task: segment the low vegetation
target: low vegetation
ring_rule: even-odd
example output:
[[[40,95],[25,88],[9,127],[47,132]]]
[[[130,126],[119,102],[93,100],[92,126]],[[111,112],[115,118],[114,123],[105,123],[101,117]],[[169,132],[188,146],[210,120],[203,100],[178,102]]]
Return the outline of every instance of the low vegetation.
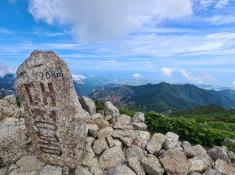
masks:
[[[154,112],[146,112],[145,114],[146,118],[146,122],[148,126],[148,130],[153,133],[158,132],[165,133],[169,131],[175,132],[179,135],[182,140],[187,140],[195,144],[201,144],[206,147],[210,147],[214,145],[220,145],[226,138],[235,139],[235,110],[226,110],[220,107],[211,105],[206,107],[199,107],[182,111],[180,112],[170,114],[172,115],[167,116],[163,114]],[[125,108],[120,108],[121,113],[129,114],[133,114],[133,110],[129,110],[126,106]],[[235,151],[235,144],[231,143],[227,145],[229,149]]]
[[[169,117],[162,115],[158,113],[151,112],[146,114],[146,122],[148,126],[148,129],[152,132],[161,132],[165,133],[169,131],[175,132],[176,133],[180,135],[181,139],[190,141],[191,142],[196,144],[198,143],[207,146],[220,145],[222,141],[223,142],[225,138],[229,138],[234,139],[235,137],[235,132],[233,131],[229,132],[231,131],[224,130],[220,128],[215,127],[215,125],[210,125],[202,123],[198,123],[194,118],[174,117]]]

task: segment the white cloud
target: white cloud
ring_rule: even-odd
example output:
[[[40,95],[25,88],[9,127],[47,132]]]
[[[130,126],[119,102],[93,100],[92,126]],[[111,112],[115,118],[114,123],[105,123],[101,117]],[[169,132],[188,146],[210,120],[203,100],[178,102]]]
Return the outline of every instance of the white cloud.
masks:
[[[87,80],[87,77],[83,75],[79,74],[73,74],[73,80],[80,84],[84,84],[83,80],[84,81],[86,78]]]
[[[215,79],[213,75],[208,73],[203,72],[195,73],[190,72],[184,69],[183,69],[179,72],[181,72],[182,76],[188,80],[193,83],[207,83],[215,81]]]
[[[200,3],[204,8],[206,8],[212,5],[215,1],[213,0],[201,0]]]
[[[150,24],[154,26],[163,20],[168,19],[174,19],[184,17],[193,14],[192,4],[192,0],[152,0],[144,1],[146,0],[30,0],[29,5],[29,10],[35,19],[44,21],[49,24],[56,24],[67,28],[71,26],[73,31],[79,38],[87,41],[90,40],[103,40],[121,37],[138,28],[146,24]]]
[[[135,73],[131,75],[135,78],[141,78],[143,76],[139,73]]]
[[[216,15],[212,17],[207,19],[207,21],[215,25],[219,25],[228,24],[235,23],[235,16],[231,15]]]
[[[235,85],[235,81],[231,82],[234,84],[232,85]]]
[[[223,8],[228,5],[229,1],[230,0],[218,0],[215,6],[215,8]]]
[[[153,67],[153,66],[152,62],[148,61],[144,64],[145,68],[150,69],[154,68]]]
[[[167,76],[171,76],[174,70],[173,68],[164,67],[162,68],[161,69],[161,74]]]
[[[205,8],[212,7],[219,9],[223,8],[229,4],[229,0],[201,0],[200,3],[202,6],[203,7]]]
[[[16,68],[10,67],[4,64],[1,64],[0,62],[0,77],[2,77],[6,75],[7,74],[14,74],[16,72]]]

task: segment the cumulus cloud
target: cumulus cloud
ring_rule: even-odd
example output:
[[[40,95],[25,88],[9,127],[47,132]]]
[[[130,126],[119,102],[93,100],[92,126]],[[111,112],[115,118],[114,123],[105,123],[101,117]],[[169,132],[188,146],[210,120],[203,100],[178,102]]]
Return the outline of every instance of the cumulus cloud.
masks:
[[[143,76],[139,73],[135,73],[131,75],[135,78],[141,78]]]
[[[174,70],[174,68],[163,67],[162,69],[161,67],[161,74],[167,76],[171,76]]]
[[[73,80],[77,82],[79,84],[84,84],[83,80],[84,81],[86,78],[87,80],[87,77],[83,75],[79,74],[73,74]]]
[[[165,19],[175,19],[191,15],[193,12],[191,0],[151,0],[146,1],[144,0],[29,0],[29,10],[30,12],[36,20],[41,20],[49,24],[55,24],[66,27],[71,26],[73,32],[81,39],[86,41],[91,40],[103,40],[116,38],[124,36],[130,32],[146,24],[152,24],[153,26]]]
[[[203,72],[197,73],[193,73],[188,71],[184,69],[183,69],[179,72],[181,72],[182,76],[188,80],[193,83],[208,83],[214,81],[215,81],[215,79],[213,75],[208,73]]]

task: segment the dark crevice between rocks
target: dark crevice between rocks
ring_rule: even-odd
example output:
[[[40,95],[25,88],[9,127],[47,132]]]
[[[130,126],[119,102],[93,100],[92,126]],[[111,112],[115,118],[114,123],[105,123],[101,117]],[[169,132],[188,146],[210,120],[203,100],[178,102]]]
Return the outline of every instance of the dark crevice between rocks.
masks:
[[[65,175],[75,175],[75,168],[69,168],[68,166],[64,166],[66,167],[63,167],[63,171],[62,174]]]
[[[0,169],[6,167],[6,166],[3,162],[2,158],[0,156]]]

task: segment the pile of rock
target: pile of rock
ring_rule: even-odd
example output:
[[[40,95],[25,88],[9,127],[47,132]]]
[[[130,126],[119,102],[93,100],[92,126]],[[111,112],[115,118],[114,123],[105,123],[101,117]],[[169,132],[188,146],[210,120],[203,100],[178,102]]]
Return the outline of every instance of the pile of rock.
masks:
[[[119,113],[118,109],[110,102],[105,102],[104,115],[96,112],[96,108],[93,101],[85,96],[79,99],[83,107],[90,115],[87,125],[87,136],[85,140],[84,150],[82,158],[77,164],[72,174],[79,175],[159,175],[165,174],[174,175],[201,175],[234,175],[235,171],[234,166],[235,156],[233,152],[227,150],[226,147],[215,147],[207,151],[200,145],[193,146],[187,141],[179,142],[179,137],[176,133],[169,132],[164,135],[160,133],[156,133],[152,135],[147,131],[144,114],[140,112],[135,113],[133,117]],[[64,167],[50,165],[37,159],[32,149],[31,139],[28,136],[28,132],[24,124],[24,118],[22,109],[17,107],[14,96],[8,96],[0,101],[0,108],[10,112],[0,112],[0,175],[59,175],[66,174],[66,168]],[[21,111],[21,115],[18,115],[19,111]]]

